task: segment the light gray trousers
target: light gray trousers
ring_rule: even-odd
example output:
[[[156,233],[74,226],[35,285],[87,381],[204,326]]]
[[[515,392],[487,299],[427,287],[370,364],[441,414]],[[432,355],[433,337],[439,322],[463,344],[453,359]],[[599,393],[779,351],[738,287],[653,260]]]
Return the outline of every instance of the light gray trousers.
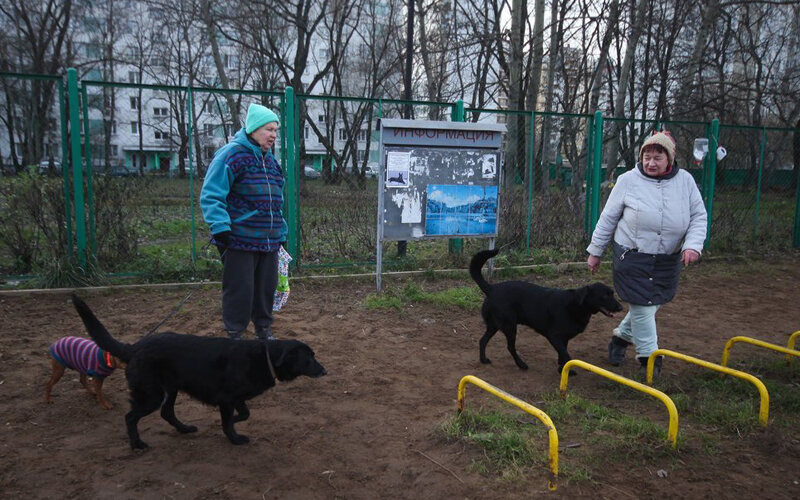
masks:
[[[614,335],[634,344],[636,349],[636,357],[647,357],[658,348],[658,340],[655,317],[656,313],[662,305],[643,305],[629,304],[629,311],[619,325],[614,331]]]

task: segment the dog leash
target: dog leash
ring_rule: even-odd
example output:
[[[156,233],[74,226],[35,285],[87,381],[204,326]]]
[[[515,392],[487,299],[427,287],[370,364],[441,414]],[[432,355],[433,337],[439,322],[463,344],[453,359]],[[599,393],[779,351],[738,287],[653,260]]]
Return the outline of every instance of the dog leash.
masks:
[[[266,351],[266,355],[268,367],[271,375],[275,381],[277,386],[277,382],[279,381],[270,357],[269,350],[269,342],[268,340],[264,342],[264,343]]]
[[[166,321],[179,311],[183,304],[190,298],[194,291],[190,291],[184,299],[180,301],[180,303],[160,322],[152,329],[144,335],[146,336],[150,335],[156,332],[159,327],[163,325]]]

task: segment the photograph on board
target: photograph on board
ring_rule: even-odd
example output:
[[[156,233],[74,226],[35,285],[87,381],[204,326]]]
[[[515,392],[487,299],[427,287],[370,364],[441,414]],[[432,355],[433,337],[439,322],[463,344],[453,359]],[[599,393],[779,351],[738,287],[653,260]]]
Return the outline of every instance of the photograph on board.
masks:
[[[465,185],[445,185],[431,184],[427,186],[426,217],[426,232],[427,236],[466,235],[495,235],[497,231],[497,200],[498,190],[497,186]]]
[[[410,152],[389,152],[387,155],[387,173],[386,186],[392,188],[408,188],[410,181],[409,177],[410,157]]]

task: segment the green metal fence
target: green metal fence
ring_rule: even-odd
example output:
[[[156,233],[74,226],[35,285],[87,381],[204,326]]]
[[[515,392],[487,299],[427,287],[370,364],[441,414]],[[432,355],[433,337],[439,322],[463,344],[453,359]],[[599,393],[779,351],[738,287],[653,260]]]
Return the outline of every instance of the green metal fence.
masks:
[[[587,115],[472,108],[456,103],[293,94],[293,88],[269,92],[81,80],[72,68],[64,76],[0,73],[5,89],[1,111],[15,118],[20,129],[36,129],[19,102],[37,81],[53,85],[51,113],[60,117],[39,127],[48,138],[48,153],[62,169],[40,168],[33,152],[12,162],[6,152],[20,146],[6,119],[3,144],[0,215],[4,221],[23,204],[20,185],[31,192],[52,193],[60,214],[31,212],[30,221],[12,227],[0,223],[0,268],[4,275],[40,273],[48,260],[66,258],[84,266],[91,261],[110,272],[151,274],[150,279],[166,279],[176,263],[196,272],[198,280],[214,274],[218,264],[196,204],[203,175],[214,152],[240,128],[250,102],[260,102],[280,112],[282,141],[276,151],[287,178],[285,215],[290,229],[288,245],[296,264],[307,268],[369,264],[375,261],[379,121],[381,117],[502,122],[518,121],[525,146],[523,153],[507,155],[502,200],[500,244],[515,248],[524,256],[552,260],[580,258],[616,176],[634,166],[639,143],[655,129],[669,129],[678,142],[678,160],[696,178],[711,217],[708,247],[721,252],[800,247],[800,195],[792,139],[800,130],[751,127],[701,122],[665,122],[606,118],[599,112]],[[418,241],[410,247],[412,265],[437,266],[442,250],[440,241]],[[719,162],[710,153],[700,165],[692,160],[692,142],[699,137],[707,137],[712,153],[719,144],[728,149],[727,157]],[[484,245],[479,241],[450,240],[443,252],[457,255]],[[614,160],[608,160],[618,133],[623,135]],[[26,224],[46,229],[25,231]]]

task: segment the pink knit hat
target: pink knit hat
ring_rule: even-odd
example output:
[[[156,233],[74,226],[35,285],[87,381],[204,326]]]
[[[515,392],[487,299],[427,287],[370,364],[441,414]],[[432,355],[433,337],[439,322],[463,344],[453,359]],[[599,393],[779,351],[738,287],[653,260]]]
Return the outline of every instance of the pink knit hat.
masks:
[[[657,145],[663,148],[667,153],[669,165],[674,165],[675,155],[676,143],[669,131],[664,130],[660,132],[655,132],[645,140],[640,149],[639,156],[639,161],[641,162],[643,157],[643,153],[646,148],[653,145]]]

